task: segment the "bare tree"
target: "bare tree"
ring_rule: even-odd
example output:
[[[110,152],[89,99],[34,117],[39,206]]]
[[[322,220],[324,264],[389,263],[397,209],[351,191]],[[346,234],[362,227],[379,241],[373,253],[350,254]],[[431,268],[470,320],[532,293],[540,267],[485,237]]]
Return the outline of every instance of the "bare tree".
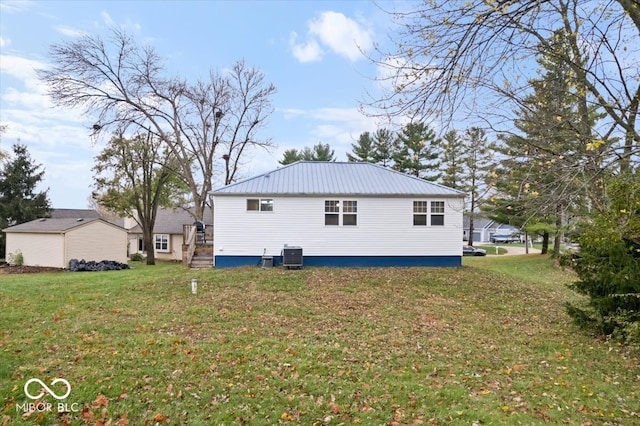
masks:
[[[508,131],[513,119],[511,112],[516,110],[530,91],[528,82],[537,72],[530,59],[539,54],[549,55],[557,63],[564,62],[571,67],[588,103],[585,108],[594,106],[605,111],[608,116],[598,134],[587,133],[596,145],[598,140],[611,140],[608,136],[617,134],[623,142],[612,146],[609,153],[620,168],[627,168],[640,152],[640,137],[638,125],[638,108],[640,101],[640,8],[635,0],[495,0],[455,0],[444,2],[425,1],[409,12],[393,12],[394,17],[400,24],[401,31],[392,37],[394,49],[374,59],[385,71],[382,78],[389,90],[383,95],[372,95],[366,107],[374,107],[370,113],[397,116],[408,116],[415,120],[428,122],[435,117],[446,123],[454,117],[487,121],[487,125],[502,132]],[[554,50],[553,37],[559,29],[563,30],[571,49],[567,51]]]
[[[93,196],[101,205],[123,217],[132,217],[142,230],[148,265],[155,265],[155,251],[154,230],[157,212],[160,207],[172,205],[172,198],[178,196],[183,190],[183,182],[177,180],[173,171],[178,167],[172,167],[174,157],[167,151],[164,141],[150,133],[135,135],[132,139],[121,136],[113,137],[95,160],[94,191]]]
[[[167,77],[161,59],[152,47],[140,46],[128,33],[113,28],[107,41],[98,36],[84,36],[74,41],[51,46],[50,53],[53,65],[50,69],[39,70],[39,78],[48,85],[49,95],[56,105],[64,107],[82,107],[88,115],[97,117],[92,129],[94,135],[109,131],[119,134],[133,124],[158,137],[169,146],[173,156],[178,160],[178,173],[190,190],[196,219],[202,220],[205,207],[209,204],[208,192],[212,189],[217,163],[224,164],[224,183],[232,182],[242,164],[242,158],[250,148],[269,148],[273,146],[269,139],[259,139],[258,134],[273,109],[269,98],[276,92],[275,86],[266,82],[263,73],[239,60],[228,73],[209,72],[209,79],[191,84],[180,77]],[[222,151],[224,156],[216,156]]]

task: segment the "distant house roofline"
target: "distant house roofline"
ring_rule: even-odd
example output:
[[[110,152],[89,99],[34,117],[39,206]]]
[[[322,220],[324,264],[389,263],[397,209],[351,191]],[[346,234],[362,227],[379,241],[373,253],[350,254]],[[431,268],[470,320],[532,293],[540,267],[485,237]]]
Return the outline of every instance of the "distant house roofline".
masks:
[[[28,233],[45,233],[58,234],[65,233],[82,226],[96,222],[102,222],[116,228],[125,230],[121,226],[100,218],[91,218],[87,219],[81,218],[40,218],[42,219],[37,219],[3,229],[3,232]]]

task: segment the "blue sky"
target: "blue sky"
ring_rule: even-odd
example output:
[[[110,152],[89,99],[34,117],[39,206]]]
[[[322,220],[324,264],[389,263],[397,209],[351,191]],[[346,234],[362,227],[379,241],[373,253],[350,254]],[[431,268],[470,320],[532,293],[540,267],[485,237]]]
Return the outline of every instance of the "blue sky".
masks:
[[[284,150],[328,142],[335,150],[338,160],[346,160],[346,154],[362,132],[375,130],[381,123],[358,112],[359,103],[365,98],[365,92],[377,92],[375,78],[379,70],[360,52],[371,53],[375,43],[385,45],[392,23],[389,16],[379,8],[394,9],[396,2],[342,1],[0,1],[0,122],[9,127],[2,137],[0,148],[6,152],[18,141],[26,144],[34,160],[45,167],[45,179],[41,189],[49,188],[49,198],[55,208],[86,208],[91,190],[93,160],[105,141],[90,139],[89,128],[94,122],[77,111],[55,108],[46,96],[46,88],[37,80],[34,69],[47,67],[47,54],[50,44],[65,42],[85,34],[106,36],[109,27],[127,28],[141,42],[151,45],[164,58],[169,74],[178,74],[192,81],[206,77],[210,69],[222,71],[241,59],[261,70],[278,91],[272,99],[275,110],[264,133],[278,146],[270,153],[252,152],[250,165],[242,174],[248,176],[276,168]]]

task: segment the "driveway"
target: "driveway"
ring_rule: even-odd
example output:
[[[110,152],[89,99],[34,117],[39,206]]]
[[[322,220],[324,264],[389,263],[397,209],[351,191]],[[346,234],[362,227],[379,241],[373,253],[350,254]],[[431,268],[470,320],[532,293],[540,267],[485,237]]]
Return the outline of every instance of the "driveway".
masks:
[[[519,255],[526,254],[526,248],[524,247],[514,246],[504,245],[500,245],[501,248],[505,248],[507,251],[506,255]],[[538,254],[542,251],[539,249],[529,247],[529,254]]]

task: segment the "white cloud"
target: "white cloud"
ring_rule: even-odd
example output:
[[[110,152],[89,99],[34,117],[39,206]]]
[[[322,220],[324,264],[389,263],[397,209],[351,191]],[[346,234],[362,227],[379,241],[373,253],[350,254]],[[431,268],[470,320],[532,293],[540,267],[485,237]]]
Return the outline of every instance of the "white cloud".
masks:
[[[297,34],[293,32],[290,41],[293,55],[301,62],[320,61],[326,49],[334,53],[353,61],[363,58],[362,52],[371,48],[373,44],[371,30],[366,28],[361,24],[341,13],[330,11],[325,11],[308,23],[308,41],[297,44]]]
[[[355,61],[362,58],[362,51],[368,50],[372,45],[371,31],[364,28],[357,22],[347,17],[341,13],[330,11],[322,12],[319,18],[310,22],[309,26],[309,30],[311,34],[319,38],[322,43],[327,46],[334,52],[351,60]]]
[[[112,26],[113,24],[113,20],[108,12],[104,11],[102,11],[101,14],[104,24],[108,26]]]
[[[356,108],[338,108],[329,107],[309,110],[291,109],[286,109],[282,111],[285,119],[300,122],[311,123],[304,131],[305,138],[292,141],[282,141],[273,157],[280,160],[283,152],[288,149],[301,149],[306,146],[311,147],[318,143],[329,144],[335,150],[336,158],[340,161],[346,161],[346,153],[351,151],[351,144],[357,141],[361,133],[367,131],[374,132],[379,127],[375,118],[365,116]]]
[[[72,27],[66,26],[57,26],[55,29],[56,31],[65,36],[72,37],[81,37],[87,35],[87,33],[86,32]]]
[[[2,124],[8,126],[3,138],[3,150],[8,151],[10,145],[19,142],[26,145],[33,159],[44,167],[45,172],[44,179],[39,189],[50,187],[49,195],[55,207],[84,207],[79,204],[71,205],[70,201],[63,200],[78,198],[78,194],[90,194],[88,186],[92,181],[91,174],[92,161],[99,148],[89,136],[90,130],[87,124],[88,119],[79,110],[56,108],[47,95],[47,87],[37,77],[35,70],[45,68],[45,63],[27,58],[9,55],[0,55],[0,77],[3,83],[3,90],[0,94],[2,101]],[[84,197],[75,203],[84,203]]]
[[[322,50],[316,40],[311,40],[306,43],[298,44],[296,42],[297,34],[293,32],[290,39],[290,44],[292,48],[292,52],[295,58],[302,63],[313,62],[321,60],[323,54]]]
[[[0,55],[0,74],[6,74],[18,80],[22,81],[25,87],[32,91],[36,91],[44,93],[44,87],[38,79],[35,70],[46,66],[43,62],[12,55]]]
[[[0,35],[0,48],[8,47],[11,43],[11,39],[2,37]]]
[[[23,12],[29,10],[34,3],[33,1],[25,0],[3,0],[0,4],[0,11],[7,13],[18,13]]]

